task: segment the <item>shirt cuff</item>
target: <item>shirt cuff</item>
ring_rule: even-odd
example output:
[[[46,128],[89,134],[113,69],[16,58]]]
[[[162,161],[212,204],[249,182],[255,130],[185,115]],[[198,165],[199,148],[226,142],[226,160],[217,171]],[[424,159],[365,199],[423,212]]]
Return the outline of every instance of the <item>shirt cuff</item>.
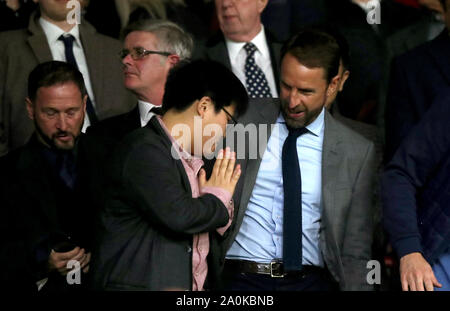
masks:
[[[229,217],[229,221],[228,222],[224,227],[218,228],[216,229],[219,234],[223,236],[226,231],[231,225],[233,219],[234,213],[234,203],[232,199],[232,196],[230,192],[224,189],[216,187],[205,187],[201,189],[201,195],[208,193],[213,195],[220,199],[227,209]]]

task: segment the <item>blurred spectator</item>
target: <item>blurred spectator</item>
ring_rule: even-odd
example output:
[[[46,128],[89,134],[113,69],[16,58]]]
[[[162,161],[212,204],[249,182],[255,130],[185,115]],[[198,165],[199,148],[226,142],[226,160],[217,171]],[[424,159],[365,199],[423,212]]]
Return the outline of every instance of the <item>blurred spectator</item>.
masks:
[[[135,102],[132,95],[124,88],[122,81],[122,73],[120,67],[110,65],[118,63],[117,53],[121,50],[120,42],[111,38],[98,34],[92,26],[81,18],[81,24],[69,24],[67,17],[72,8],[66,8],[66,2],[54,0],[37,0],[40,8],[31,15],[28,29],[9,31],[0,33],[0,155],[22,145],[26,142],[33,130],[33,123],[26,118],[24,100],[27,92],[26,79],[29,73],[37,64],[51,60],[66,61],[75,64],[83,74],[88,92],[87,115],[84,125],[84,129],[98,120],[128,111],[132,108]]]
[[[0,31],[13,30],[27,27],[31,13],[35,10],[36,4],[31,0],[0,0]]]
[[[327,12],[325,2],[325,0],[270,0],[262,15],[262,21],[269,31],[274,34],[277,39],[281,41],[287,40],[290,36],[294,34],[302,27],[316,25],[325,24],[327,20]]]
[[[252,0],[244,1],[222,0],[216,0],[215,3],[217,16],[221,31],[209,39],[204,47],[197,46],[195,52],[195,58],[204,58],[220,62],[233,71],[233,72],[246,87],[250,97],[278,97],[279,89],[279,57],[281,48],[281,44],[266,30],[261,22],[261,15],[269,0]],[[251,80],[253,76],[256,76],[255,81]]]
[[[380,100],[379,92],[388,67],[387,58],[387,51],[385,43],[386,37],[395,30],[406,25],[412,21],[416,10],[389,0],[374,0],[370,1],[364,0],[327,0],[330,22],[335,25],[348,41],[351,55],[350,64],[351,76],[348,80],[346,87],[338,96],[346,106],[339,108],[343,115],[352,119],[375,124],[377,112]],[[378,15],[381,24],[368,23],[368,15],[376,17],[372,14]]]
[[[394,58],[391,68],[389,87],[386,102],[386,113],[385,117],[386,129],[386,163],[390,160],[398,146],[414,125],[421,119],[423,115],[428,109],[438,93],[449,86],[450,82],[450,39],[448,31],[450,23],[450,0],[440,0],[445,10],[445,15],[447,26],[438,37],[415,48],[402,55]]]
[[[86,19],[92,23],[97,29],[100,32],[113,37],[119,38],[123,29],[128,25],[143,19],[166,19],[176,23],[192,35],[198,40],[205,39],[208,35],[208,26],[197,16],[196,11],[189,10],[184,0],[125,0],[107,1],[91,0],[86,15]]]

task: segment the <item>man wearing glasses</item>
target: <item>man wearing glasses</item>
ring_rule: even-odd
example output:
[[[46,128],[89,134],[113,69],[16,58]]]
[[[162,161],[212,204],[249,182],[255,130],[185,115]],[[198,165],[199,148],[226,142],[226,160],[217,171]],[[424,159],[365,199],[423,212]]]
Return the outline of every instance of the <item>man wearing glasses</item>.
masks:
[[[123,67],[124,83],[125,87],[136,95],[138,99],[138,103],[134,109],[127,113],[105,120],[90,128],[88,133],[110,137],[115,140],[120,140],[128,133],[135,129],[145,126],[150,119],[156,114],[160,114],[160,107],[162,103],[165,83],[169,70],[180,61],[190,58],[193,47],[193,41],[190,35],[177,25],[171,22],[162,20],[144,20],[128,26],[125,30],[124,48],[119,54]]]

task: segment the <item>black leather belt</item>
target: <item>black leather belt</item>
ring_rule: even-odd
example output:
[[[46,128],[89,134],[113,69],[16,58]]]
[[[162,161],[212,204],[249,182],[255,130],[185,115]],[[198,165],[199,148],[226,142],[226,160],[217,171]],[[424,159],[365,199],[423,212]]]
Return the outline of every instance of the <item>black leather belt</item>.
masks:
[[[269,263],[260,263],[251,261],[243,260],[237,260],[225,259],[225,267],[226,269],[236,273],[250,273],[268,275],[273,278],[294,277],[302,278],[310,274],[317,273],[321,273],[325,272],[325,269],[316,266],[308,265],[303,265],[301,271],[293,271],[285,272],[283,263],[280,261],[273,261]]]

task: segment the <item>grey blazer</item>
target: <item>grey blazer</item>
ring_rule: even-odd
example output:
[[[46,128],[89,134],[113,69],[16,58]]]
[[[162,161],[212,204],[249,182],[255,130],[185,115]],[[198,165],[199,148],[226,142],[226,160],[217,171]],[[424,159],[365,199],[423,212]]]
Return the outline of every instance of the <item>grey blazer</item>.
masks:
[[[320,233],[320,247],[326,266],[342,290],[369,290],[373,288],[366,283],[366,276],[369,271],[366,267],[367,263],[371,258],[371,248],[373,232],[373,183],[375,176],[375,151],[374,144],[352,130],[333,119],[327,111],[325,117],[325,127],[322,158],[322,201],[323,209]],[[216,250],[211,259],[210,263],[219,270],[217,275],[212,275],[211,282],[217,282],[219,277],[226,253],[235,239],[243,220],[246,208],[253,190],[260,164],[262,159],[260,153],[255,160],[248,159],[249,140],[247,136],[246,143],[246,156],[244,160],[239,160],[243,171],[234,194],[235,206],[235,214],[234,223],[222,240],[218,236],[212,244],[212,248]],[[280,112],[279,101],[267,99],[250,101],[249,111],[239,120],[244,126],[250,124],[274,124]],[[261,150],[265,150],[272,126],[267,126],[267,140],[259,141]],[[251,144],[257,143],[252,139]]]
[[[39,24],[38,19],[38,14],[32,14],[28,29],[17,30],[0,33],[0,156],[26,143],[34,129],[33,123],[28,117],[26,110],[25,99],[27,95],[27,83],[28,75],[35,66],[41,63],[52,60],[52,55],[45,34]],[[116,40],[97,33],[90,24],[83,20],[80,25],[80,35],[88,67],[96,103],[96,109],[99,120],[131,110],[136,102],[134,96],[126,90],[123,84],[123,76],[120,63],[116,56],[121,47],[120,42]]]

